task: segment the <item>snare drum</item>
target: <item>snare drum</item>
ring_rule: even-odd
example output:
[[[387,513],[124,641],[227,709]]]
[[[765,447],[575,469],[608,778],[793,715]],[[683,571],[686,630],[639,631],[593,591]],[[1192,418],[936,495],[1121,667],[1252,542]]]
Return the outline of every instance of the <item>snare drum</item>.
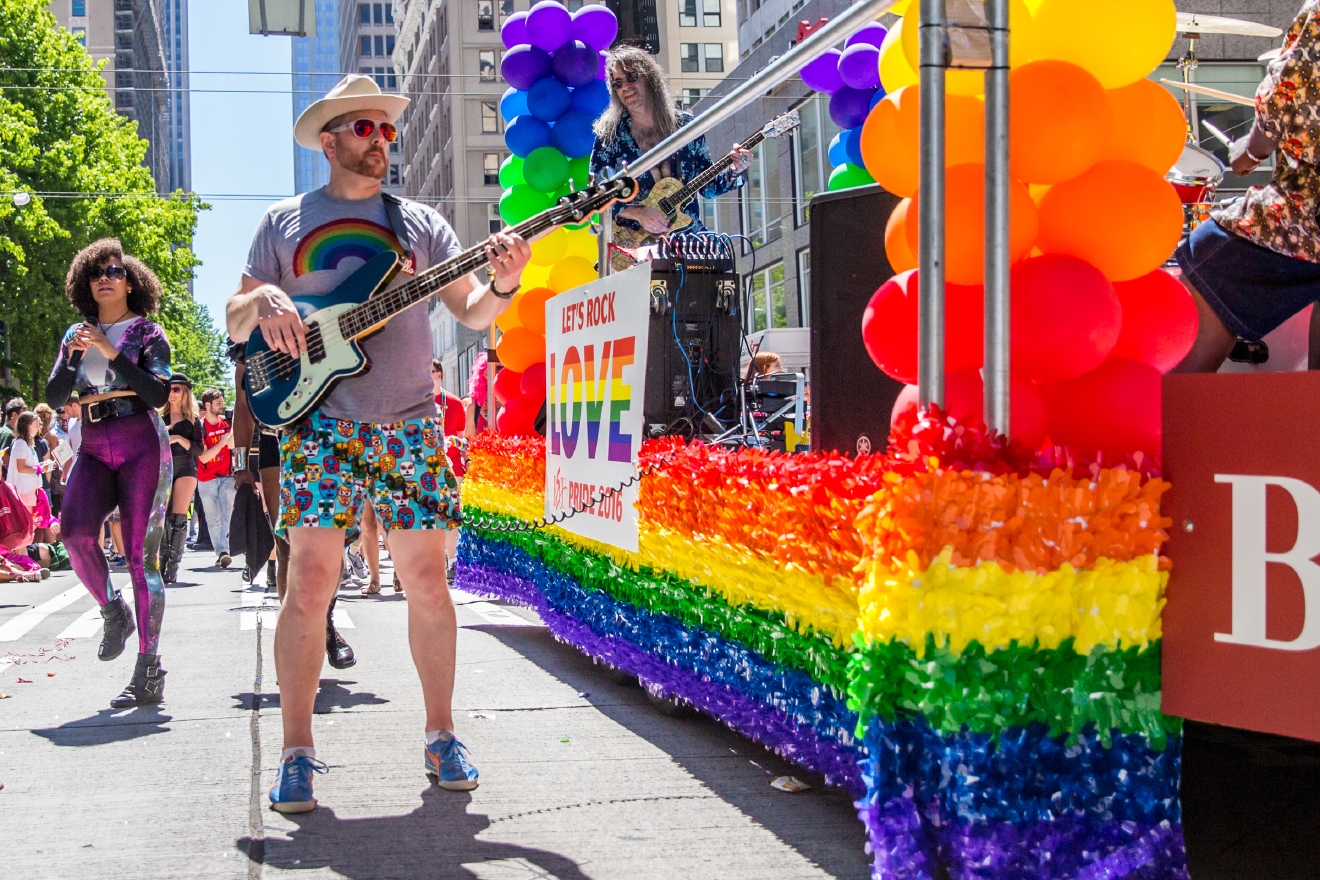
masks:
[[[1214,195],[1224,177],[1225,167],[1211,152],[1192,144],[1186,144],[1174,168],[1166,174],[1166,179],[1171,183],[1185,207],[1190,230],[1209,217]]]

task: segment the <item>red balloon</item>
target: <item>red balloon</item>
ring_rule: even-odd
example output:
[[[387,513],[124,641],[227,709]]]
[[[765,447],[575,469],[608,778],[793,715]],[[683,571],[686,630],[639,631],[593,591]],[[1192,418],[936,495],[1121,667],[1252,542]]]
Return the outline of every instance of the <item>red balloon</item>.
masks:
[[[545,401],[547,393],[546,380],[546,365],[542,362],[531,366],[521,374],[521,395],[530,402],[536,404],[537,408]]]
[[[1122,330],[1112,355],[1148,363],[1162,373],[1168,372],[1188,354],[1195,340],[1199,325],[1199,318],[1193,297],[1178,279],[1162,268],[1135,280],[1116,283],[1114,287],[1122,305]]]
[[[496,425],[499,432],[509,436],[530,435],[534,433],[533,425],[539,406],[531,407],[523,397],[512,399],[498,410],[496,421]]]
[[[521,395],[521,379],[523,374],[504,367],[497,373],[494,385],[494,389],[497,400],[501,403],[506,403]]]
[[[1010,382],[1010,436],[1037,449],[1047,436],[1047,415],[1045,402],[1038,387],[1032,382],[1014,377]],[[945,380],[945,410],[952,417],[964,422],[984,423],[984,388],[980,369],[966,369],[947,373]],[[891,413],[891,424],[896,423],[900,415],[917,407],[919,390],[917,385],[908,385],[900,394]]]
[[[1122,322],[1122,307],[1112,285],[1099,270],[1078,258],[1060,254],[1049,254],[1022,261],[1012,269],[1012,367],[1015,373],[1041,383],[1065,381],[1087,373],[1099,366],[1112,352],[1119,338]]]
[[[1116,461],[1138,451],[1152,455],[1161,448],[1161,373],[1151,365],[1124,358],[1111,357],[1090,373],[1069,381],[1043,386],[1051,439],[1060,445],[1068,447],[1085,460],[1102,452],[1107,461]]]
[[[862,326],[863,341],[871,358],[882,371],[899,381],[910,384],[916,381],[918,368],[918,271],[910,270],[893,277],[876,291],[863,315]],[[983,359],[984,288],[947,284],[945,294],[945,372],[981,367]]]

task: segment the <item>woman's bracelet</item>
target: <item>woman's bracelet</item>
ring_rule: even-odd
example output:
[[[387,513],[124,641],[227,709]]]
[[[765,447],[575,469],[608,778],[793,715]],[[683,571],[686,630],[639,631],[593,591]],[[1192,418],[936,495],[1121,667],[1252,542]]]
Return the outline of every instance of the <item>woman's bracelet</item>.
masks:
[[[237,448],[233,450],[233,463],[234,469],[241,470],[247,469],[248,461],[248,449],[244,448]]]

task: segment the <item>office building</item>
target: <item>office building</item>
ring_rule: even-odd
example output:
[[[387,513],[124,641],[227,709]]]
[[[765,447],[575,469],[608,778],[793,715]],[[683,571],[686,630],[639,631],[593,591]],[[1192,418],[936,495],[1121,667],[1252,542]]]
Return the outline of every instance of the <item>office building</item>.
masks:
[[[294,122],[308,106],[329,91],[342,77],[345,69],[340,60],[340,36],[341,0],[315,0],[316,36],[291,38],[291,65],[293,94],[292,111]],[[329,178],[329,166],[323,154],[300,146],[294,143],[294,193],[304,193],[325,185]]]
[[[187,93],[177,93],[182,100],[172,104],[170,86],[178,87],[169,73],[174,69],[186,80],[187,62],[187,27],[186,0],[56,0],[48,5],[59,26],[66,28],[81,41],[94,61],[107,60],[103,75],[116,112],[138,122],[138,134],[149,143],[144,163],[150,169],[159,192],[169,192],[190,183],[190,164],[187,160]],[[185,10],[170,19],[166,6],[182,2]],[[175,108],[185,118],[178,128],[170,119]],[[174,52],[173,33],[179,36],[179,51]],[[172,162],[171,149],[175,147],[179,162]],[[184,137],[171,139],[171,132]]]
[[[162,32],[164,39],[164,60],[171,88],[167,95],[168,109],[166,123],[169,171],[169,190],[191,191],[191,154],[188,0],[161,0],[163,13]]]
[[[393,62],[397,33],[394,2],[362,2],[358,0],[339,0],[339,58],[340,70],[373,77],[382,91],[399,92],[398,75]],[[384,183],[384,190],[399,195],[405,194],[401,179],[402,171],[403,142],[401,137],[389,146],[390,163]]]

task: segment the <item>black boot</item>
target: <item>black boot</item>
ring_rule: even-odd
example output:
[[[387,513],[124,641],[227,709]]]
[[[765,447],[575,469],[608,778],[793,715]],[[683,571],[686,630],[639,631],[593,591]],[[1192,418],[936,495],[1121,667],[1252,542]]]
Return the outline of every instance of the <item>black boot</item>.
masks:
[[[121,655],[129,638],[136,629],[130,610],[121,596],[117,595],[114,599],[100,608],[103,619],[103,638],[98,651],[98,660],[111,661]]]
[[[168,518],[170,522],[168,533],[167,557],[162,576],[163,581],[168,584],[176,583],[179,565],[182,559],[187,532],[187,526],[188,518],[186,514],[170,514]]]
[[[110,704],[113,709],[131,708],[135,706],[160,704],[163,700],[163,680],[166,673],[160,666],[160,656],[139,653],[132,680],[120,695],[112,700]]]
[[[275,559],[271,559],[267,562],[266,569],[266,588],[267,592],[275,592],[278,590],[277,569],[277,563]]]
[[[332,600],[327,616],[326,647],[328,661],[332,668],[340,670],[352,667],[356,662],[353,650],[342,637],[333,624],[333,614],[336,600]]]

